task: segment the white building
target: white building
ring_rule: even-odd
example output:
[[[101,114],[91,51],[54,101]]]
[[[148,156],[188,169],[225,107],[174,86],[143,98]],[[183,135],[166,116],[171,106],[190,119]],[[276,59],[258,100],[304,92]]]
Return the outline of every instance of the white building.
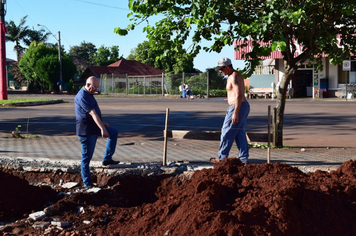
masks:
[[[311,97],[315,98],[330,97],[346,97],[346,87],[348,96],[352,98],[355,94],[356,82],[356,56],[351,56],[349,61],[344,61],[344,65],[331,65],[327,57],[323,57],[323,71],[318,71],[313,64],[308,62],[299,67],[298,71],[291,80],[291,86],[293,90],[293,97]],[[250,85],[256,84],[258,87],[258,84],[262,85],[271,84],[271,82],[266,80],[271,80],[271,74],[275,74],[272,79],[276,84],[281,80],[284,73],[284,63],[282,55],[280,51],[274,51],[267,57],[260,57],[265,60],[263,64],[256,69],[254,75],[250,79]],[[244,60],[243,51],[250,50],[245,48],[235,52],[234,58],[237,60]],[[296,56],[302,51],[297,51]],[[268,78],[265,76],[269,74]]]

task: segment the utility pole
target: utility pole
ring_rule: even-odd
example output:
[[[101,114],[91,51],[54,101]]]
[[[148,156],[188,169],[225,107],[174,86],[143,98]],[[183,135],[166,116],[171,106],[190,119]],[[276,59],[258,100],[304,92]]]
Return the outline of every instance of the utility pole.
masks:
[[[0,13],[0,100],[7,100],[7,81],[6,60],[6,53],[5,34],[5,15],[4,6],[6,2],[6,0],[1,0]]]
[[[59,87],[61,94],[63,91],[63,86],[62,71],[62,67],[61,52],[61,46],[60,31],[58,31],[58,54],[60,66],[60,80],[59,84],[60,83]]]

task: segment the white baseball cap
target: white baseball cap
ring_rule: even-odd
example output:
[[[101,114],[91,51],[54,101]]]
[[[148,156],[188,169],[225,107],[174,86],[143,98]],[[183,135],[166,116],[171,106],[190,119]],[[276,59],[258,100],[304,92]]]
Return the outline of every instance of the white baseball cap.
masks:
[[[219,66],[215,67],[215,69],[220,70],[221,68],[232,64],[230,59],[226,57],[221,58],[218,62],[218,65]]]

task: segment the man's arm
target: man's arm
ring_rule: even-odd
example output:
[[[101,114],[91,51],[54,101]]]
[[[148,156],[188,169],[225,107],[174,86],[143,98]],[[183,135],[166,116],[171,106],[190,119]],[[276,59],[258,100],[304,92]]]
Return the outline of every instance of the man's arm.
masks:
[[[93,109],[88,112],[92,117],[94,121],[100,129],[101,131],[102,137],[107,138],[107,137],[110,138],[105,126],[106,126],[104,122],[103,123],[99,116],[96,112],[95,109]]]
[[[235,91],[236,97],[235,104],[235,108],[234,113],[232,119],[233,124],[234,124],[238,123],[239,119],[239,112],[241,105],[244,100],[244,89],[245,91],[244,85],[244,81],[243,77],[239,72],[235,71],[234,74],[234,81],[233,88]]]

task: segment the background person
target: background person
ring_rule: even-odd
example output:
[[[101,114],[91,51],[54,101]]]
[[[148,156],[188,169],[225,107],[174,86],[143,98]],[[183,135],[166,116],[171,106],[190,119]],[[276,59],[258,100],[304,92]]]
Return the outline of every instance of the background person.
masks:
[[[188,99],[191,99],[191,97],[193,94],[192,90],[187,83],[184,83],[184,90],[186,91],[186,95]]]
[[[179,88],[180,94],[180,98],[185,97],[183,93],[184,89],[184,85],[180,85]]]
[[[102,121],[101,112],[97,102],[93,95],[97,90],[99,86],[99,80],[94,76],[90,76],[86,81],[85,85],[77,94],[74,100],[75,104],[76,122],[76,133],[81,144],[81,174],[83,181],[84,187],[93,187],[89,166],[91,160],[95,149],[97,138],[100,134],[103,138],[107,138],[106,147],[102,163],[104,166],[112,164],[117,164],[120,162],[112,160],[112,157],[115,152],[117,141],[118,131],[115,127],[111,127],[108,123]]]
[[[218,61],[218,65],[216,68],[224,75],[228,75],[226,87],[227,93],[227,100],[229,105],[224,121],[221,133],[220,148],[219,146],[218,158],[212,158],[211,162],[215,163],[226,158],[228,158],[231,147],[234,142],[235,141],[239,151],[237,158],[239,158],[242,163],[248,163],[249,153],[249,148],[246,136],[246,122],[250,109],[249,104],[244,94],[245,90],[244,79],[242,75],[237,71],[233,69],[231,61],[229,58],[223,57]]]

